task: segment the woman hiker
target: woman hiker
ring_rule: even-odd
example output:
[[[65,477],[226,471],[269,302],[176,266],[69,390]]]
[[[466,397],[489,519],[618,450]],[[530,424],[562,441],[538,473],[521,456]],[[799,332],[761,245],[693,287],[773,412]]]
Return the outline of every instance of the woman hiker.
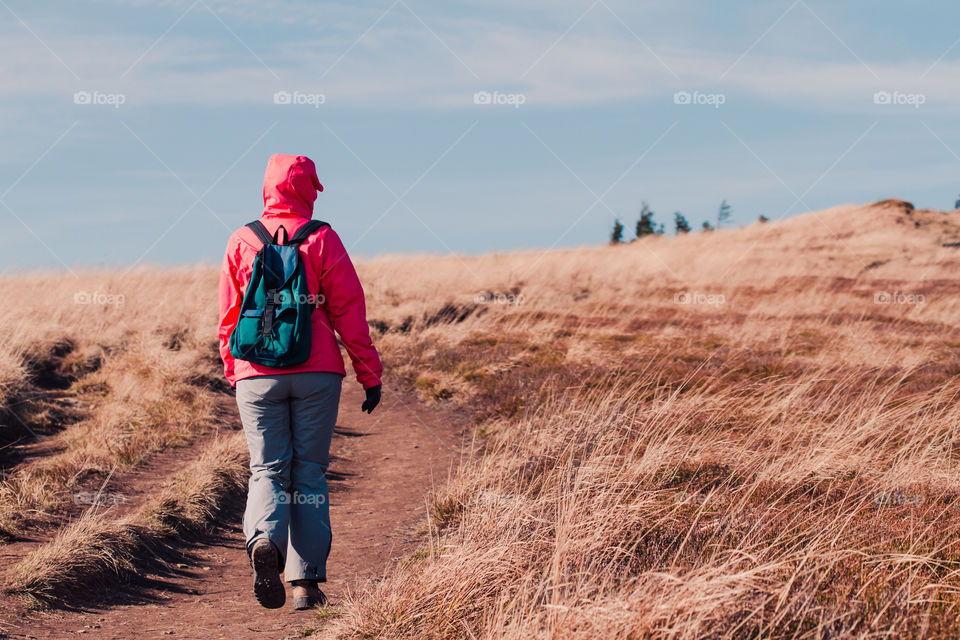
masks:
[[[313,204],[322,188],[314,164],[308,157],[277,154],[269,159],[263,185],[264,210],[260,219],[234,232],[228,242],[219,280],[219,349],[227,379],[236,389],[236,398],[250,454],[251,475],[243,524],[247,552],[254,570],[254,594],[265,608],[282,608],[286,595],[280,572],[293,587],[295,609],[308,609],[327,600],[317,584],[326,581],[326,563],[331,543],[326,473],[343,378],[346,374],[336,334],[348,353],[358,380],[367,393],[361,409],[370,414],[380,401],[382,367],[367,326],[364,295],[356,271],[338,235],[327,224],[312,219]]]

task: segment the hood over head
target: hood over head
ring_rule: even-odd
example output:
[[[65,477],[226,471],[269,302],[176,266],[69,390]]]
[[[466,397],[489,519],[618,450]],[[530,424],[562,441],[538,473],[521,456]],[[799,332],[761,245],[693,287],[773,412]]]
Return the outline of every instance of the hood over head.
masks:
[[[324,190],[318,179],[314,162],[305,156],[299,155],[274,154],[269,159],[264,178],[263,190],[264,214],[296,215],[311,219],[313,212],[313,205],[318,193]]]

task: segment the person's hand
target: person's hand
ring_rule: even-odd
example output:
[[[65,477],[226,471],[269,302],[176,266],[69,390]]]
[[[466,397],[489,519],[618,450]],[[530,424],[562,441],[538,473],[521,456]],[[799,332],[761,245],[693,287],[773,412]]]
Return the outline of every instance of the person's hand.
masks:
[[[381,398],[382,385],[376,385],[365,390],[366,395],[366,399],[361,406],[361,410],[368,413],[372,413],[372,412],[380,402]]]

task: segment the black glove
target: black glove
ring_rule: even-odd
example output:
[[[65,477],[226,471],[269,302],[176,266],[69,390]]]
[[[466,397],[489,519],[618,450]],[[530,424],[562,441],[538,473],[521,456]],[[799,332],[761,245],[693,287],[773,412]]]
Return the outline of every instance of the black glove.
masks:
[[[366,395],[366,399],[361,406],[361,410],[367,412],[368,414],[372,412],[380,402],[381,398],[382,385],[376,385],[365,390]]]

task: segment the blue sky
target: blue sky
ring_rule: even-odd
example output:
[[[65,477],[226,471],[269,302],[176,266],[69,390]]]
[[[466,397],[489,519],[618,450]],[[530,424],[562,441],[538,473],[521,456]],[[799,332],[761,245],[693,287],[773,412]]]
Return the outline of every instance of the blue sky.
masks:
[[[775,219],[837,204],[898,197],[932,209],[951,207],[960,186],[959,8],[942,2],[832,2],[809,0],[752,2],[573,0],[458,2],[407,0],[339,3],[257,0],[103,0],[87,2],[0,0],[0,35],[5,46],[0,63],[0,269],[218,261],[229,232],[260,214],[262,169],[273,152],[312,156],[326,190],[319,198],[317,216],[332,223],[356,257],[403,252],[474,253],[530,247],[572,246],[604,243],[615,215],[631,226],[644,199],[666,223],[678,209],[698,228],[726,198],[733,207],[732,224],[747,224],[762,214]]]

